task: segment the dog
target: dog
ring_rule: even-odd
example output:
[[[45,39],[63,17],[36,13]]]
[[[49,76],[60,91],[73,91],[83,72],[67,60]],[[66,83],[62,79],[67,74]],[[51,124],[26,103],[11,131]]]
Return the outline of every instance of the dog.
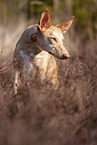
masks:
[[[40,20],[38,24],[32,25],[30,26],[23,32],[18,41],[16,44],[16,48],[15,49],[13,58],[14,74],[14,93],[16,94],[18,91],[19,86],[21,86],[23,80],[26,79],[27,82],[32,79],[33,80],[32,76],[31,78],[32,73],[34,78],[35,76],[33,73],[35,69],[35,75],[38,71],[39,72],[40,80],[42,81],[46,80],[55,85],[56,84],[58,84],[58,70],[56,62],[54,58],[55,57],[61,60],[67,60],[70,56],[65,47],[63,44],[64,40],[63,34],[68,30],[72,23],[74,19],[74,16],[72,17],[67,21],[62,23],[55,26],[51,24],[51,20],[49,11],[47,8],[42,14]]]

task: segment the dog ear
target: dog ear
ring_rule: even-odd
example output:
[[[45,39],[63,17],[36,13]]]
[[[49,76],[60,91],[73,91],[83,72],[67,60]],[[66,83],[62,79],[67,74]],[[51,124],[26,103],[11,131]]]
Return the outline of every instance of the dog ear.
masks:
[[[42,14],[40,19],[39,26],[40,31],[44,31],[51,26],[51,21],[50,14],[48,9],[46,9]]]
[[[74,16],[72,17],[68,20],[67,21],[57,25],[56,26],[61,29],[62,33],[65,33],[70,27],[74,19]]]

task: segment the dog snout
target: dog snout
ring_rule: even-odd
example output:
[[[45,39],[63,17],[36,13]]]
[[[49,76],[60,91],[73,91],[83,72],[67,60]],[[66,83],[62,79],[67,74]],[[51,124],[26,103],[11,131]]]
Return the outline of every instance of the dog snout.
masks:
[[[62,59],[68,60],[67,59],[71,56],[69,54],[64,54],[62,55]]]

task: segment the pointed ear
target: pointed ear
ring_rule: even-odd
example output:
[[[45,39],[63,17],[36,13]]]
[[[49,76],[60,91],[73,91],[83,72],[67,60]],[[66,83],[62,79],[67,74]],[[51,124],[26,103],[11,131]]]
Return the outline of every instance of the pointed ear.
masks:
[[[72,17],[67,21],[57,25],[57,27],[61,29],[62,33],[65,33],[70,27],[74,19],[74,16]]]
[[[51,22],[50,14],[48,9],[47,9],[42,13],[39,24],[39,28],[41,31],[45,31],[49,26],[50,28]]]

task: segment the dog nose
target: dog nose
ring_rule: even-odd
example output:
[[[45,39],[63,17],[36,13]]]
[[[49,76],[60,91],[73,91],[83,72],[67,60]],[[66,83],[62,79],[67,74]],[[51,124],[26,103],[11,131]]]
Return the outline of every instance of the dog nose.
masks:
[[[62,58],[66,60],[67,59],[71,56],[68,54],[64,54],[63,53]]]

